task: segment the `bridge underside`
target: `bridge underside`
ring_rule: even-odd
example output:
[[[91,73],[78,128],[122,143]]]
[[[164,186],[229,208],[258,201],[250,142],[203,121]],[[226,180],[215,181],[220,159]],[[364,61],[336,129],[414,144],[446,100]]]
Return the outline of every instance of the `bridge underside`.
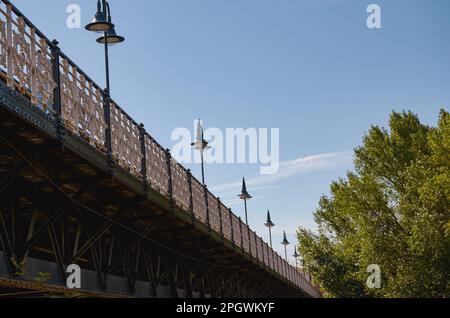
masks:
[[[184,297],[307,297],[305,293],[283,280],[268,268],[260,264],[201,223],[195,222],[189,214],[171,206],[168,200],[144,187],[141,182],[108,161],[80,138],[58,130],[58,125],[20,95],[0,82],[0,291],[7,294],[13,291],[43,291],[65,285],[68,264],[78,264],[82,269],[82,290],[89,296]]]

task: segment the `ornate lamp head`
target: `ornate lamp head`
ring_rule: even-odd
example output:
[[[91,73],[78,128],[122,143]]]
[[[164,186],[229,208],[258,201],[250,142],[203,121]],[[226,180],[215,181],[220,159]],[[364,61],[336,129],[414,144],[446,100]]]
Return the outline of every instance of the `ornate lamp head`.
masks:
[[[283,233],[283,239],[282,244],[286,246],[290,244],[290,243],[287,238],[285,231]]]
[[[94,18],[92,22],[85,26],[86,30],[93,32],[100,33],[106,32],[110,31],[113,27],[112,23],[108,20],[107,14],[106,1],[103,1],[103,9],[102,6],[102,1],[98,0],[97,5],[97,11]]]
[[[267,215],[267,219],[265,224],[264,225],[269,228],[271,228],[275,227],[275,224],[272,222],[270,212],[268,209]]]
[[[252,196],[248,193],[246,185],[245,178],[243,178],[242,187],[241,193],[239,194],[239,198],[243,200],[248,200],[252,198]]]
[[[125,41],[125,38],[116,34],[115,27],[113,23],[111,29],[106,32],[106,37],[104,36],[98,38],[97,41],[98,43],[103,44],[107,41],[107,44],[111,46],[114,45],[121,43]]]

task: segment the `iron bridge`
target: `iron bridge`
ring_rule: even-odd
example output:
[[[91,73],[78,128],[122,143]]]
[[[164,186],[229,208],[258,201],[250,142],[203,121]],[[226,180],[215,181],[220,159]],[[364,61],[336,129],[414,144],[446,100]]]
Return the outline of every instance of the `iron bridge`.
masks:
[[[32,24],[10,1],[0,0],[0,264],[0,295],[66,295],[67,265],[76,264],[81,267],[82,287],[79,295],[101,297],[178,297],[183,298],[222,297],[320,297],[320,292],[312,282],[310,276],[291,266],[188,171],[173,159],[169,151],[161,146],[148,132],[111,99],[106,104],[107,94],[66,55],[60,50],[56,41],[51,41]]]

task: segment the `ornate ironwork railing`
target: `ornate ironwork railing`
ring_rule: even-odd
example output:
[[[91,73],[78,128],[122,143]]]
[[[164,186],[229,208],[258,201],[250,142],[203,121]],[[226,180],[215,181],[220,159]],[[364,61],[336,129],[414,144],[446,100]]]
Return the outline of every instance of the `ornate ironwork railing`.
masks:
[[[231,213],[229,209],[224,205],[221,202],[221,207],[220,209],[222,217],[221,216],[222,224],[222,231],[223,237],[230,241],[232,240],[232,234],[231,217]]]
[[[291,266],[284,260],[209,191],[182,166],[173,159],[168,151],[157,142],[122,109],[112,100],[109,111],[105,111],[106,93],[69,58],[59,50],[56,41],[51,41],[43,34],[7,0],[0,0],[0,76],[10,88],[15,89],[28,98],[34,105],[54,118],[67,132],[84,140],[105,155],[109,154],[115,163],[148,186],[168,198],[178,207],[191,213],[195,219],[221,235],[224,239],[232,242],[234,246],[241,249],[261,264],[312,295],[318,295],[317,289],[305,275]],[[107,140],[111,140],[111,150],[107,149]],[[111,130],[106,128],[109,121]]]

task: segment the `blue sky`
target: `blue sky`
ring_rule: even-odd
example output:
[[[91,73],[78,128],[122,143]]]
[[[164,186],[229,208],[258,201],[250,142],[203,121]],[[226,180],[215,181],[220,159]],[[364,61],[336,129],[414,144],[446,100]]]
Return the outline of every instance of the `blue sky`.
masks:
[[[260,177],[258,165],[207,165],[206,170],[207,183],[241,216],[243,207],[235,198],[240,190],[238,183],[244,175],[249,179],[249,190],[256,198],[249,203],[250,224],[267,240],[266,230],[263,226],[266,210],[270,208],[275,223],[274,242],[279,251],[282,231],[286,230],[291,241],[295,243],[295,230],[298,225],[314,229],[313,214],[321,195],[328,193],[330,182],[345,174],[352,166],[352,150],[360,144],[364,134],[372,124],[386,126],[391,110],[413,110],[426,123],[435,125],[439,109],[450,105],[450,2],[446,0],[370,0],[134,0],[126,1],[110,0],[114,22],[118,32],[128,38],[125,43],[111,49],[111,77],[113,98],[137,121],[145,124],[148,131],[165,146],[172,147],[171,132],[178,127],[193,128],[193,120],[203,118],[206,127],[231,128],[280,128],[282,169],[279,176]],[[81,5],[83,26],[93,18],[96,0],[14,0],[14,4],[50,38],[58,38],[62,50],[99,84],[104,87],[103,50],[95,41],[95,36],[81,29],[66,28],[67,6],[72,3]],[[382,8],[382,30],[369,30],[366,26],[366,7],[375,2]],[[199,177],[199,167],[192,165],[193,172]]]

